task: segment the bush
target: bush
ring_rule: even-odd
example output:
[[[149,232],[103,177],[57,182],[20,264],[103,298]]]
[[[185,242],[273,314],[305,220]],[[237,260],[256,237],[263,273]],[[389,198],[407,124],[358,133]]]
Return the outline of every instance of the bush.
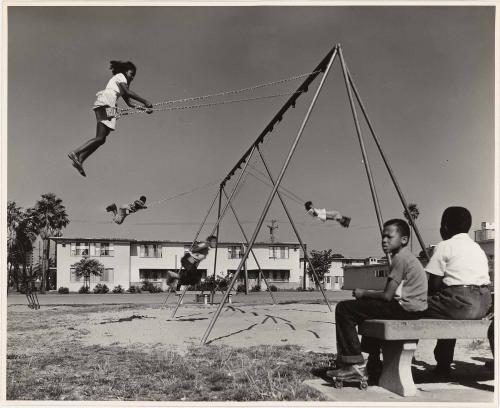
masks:
[[[238,284],[237,289],[236,287],[236,292],[238,293],[245,292],[245,284],[241,283],[243,284]]]
[[[159,287],[156,286],[151,282],[147,280],[144,280],[142,283],[141,291],[149,291],[150,293],[154,293],[163,292],[163,290]]]
[[[58,289],[58,293],[61,294],[69,294],[69,288],[65,287],[61,287]]]
[[[260,292],[261,290],[261,286],[257,284],[258,285],[253,286],[250,291],[253,292]]]
[[[129,293],[141,293],[141,290],[139,286],[131,285],[128,290]]]
[[[122,285],[118,285],[113,288],[112,293],[123,293],[124,291],[124,289],[120,286]]]
[[[277,292],[278,290],[277,286],[274,285],[270,285],[269,290],[272,292]]]
[[[311,292],[316,290],[315,289],[314,287],[309,287],[307,290]]]
[[[299,287],[296,288],[296,291],[300,291],[298,292],[303,291],[303,288],[299,286]]]
[[[104,293],[108,293],[109,292],[109,288],[104,284],[97,284],[94,288],[93,290],[94,294]]]
[[[83,294],[89,294],[90,292],[89,287],[85,286],[83,286],[79,289],[78,293]]]

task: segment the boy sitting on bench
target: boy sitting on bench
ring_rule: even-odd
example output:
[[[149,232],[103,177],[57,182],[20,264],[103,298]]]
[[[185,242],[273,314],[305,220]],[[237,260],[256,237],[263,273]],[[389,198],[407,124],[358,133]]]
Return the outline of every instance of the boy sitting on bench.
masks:
[[[440,233],[443,240],[435,247],[433,255],[425,269],[429,276],[428,285],[428,307],[424,317],[442,319],[475,320],[486,316],[492,304],[488,262],[486,255],[479,245],[472,240],[468,234],[472,221],[471,214],[465,207],[447,207],[442,215]],[[436,375],[445,377],[450,376],[456,339],[439,339],[434,350],[434,354],[437,364],[434,371]]]
[[[354,378],[361,379],[368,377],[376,382],[382,370],[382,363],[380,359],[381,344],[377,339],[364,336],[360,344],[356,327],[368,319],[388,319],[401,320],[418,319],[427,307],[427,278],[421,263],[410,251],[407,247],[410,234],[410,229],[406,221],[399,219],[392,219],[384,223],[382,239],[382,245],[384,252],[392,255],[392,262],[384,291],[375,291],[356,288],[353,292],[354,300],[341,301],[336,307],[335,314],[337,350],[337,359],[335,363],[335,369],[326,371],[326,375],[333,378],[344,379]],[[370,354],[366,364],[361,351]]]

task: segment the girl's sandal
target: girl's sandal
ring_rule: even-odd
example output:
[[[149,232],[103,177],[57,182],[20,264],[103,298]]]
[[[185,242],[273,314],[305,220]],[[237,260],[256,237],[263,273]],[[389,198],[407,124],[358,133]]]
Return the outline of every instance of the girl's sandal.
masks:
[[[73,163],[72,162],[73,167],[75,167],[82,176],[86,177],[86,174],[82,166],[74,152],[70,152],[68,155],[68,156]]]

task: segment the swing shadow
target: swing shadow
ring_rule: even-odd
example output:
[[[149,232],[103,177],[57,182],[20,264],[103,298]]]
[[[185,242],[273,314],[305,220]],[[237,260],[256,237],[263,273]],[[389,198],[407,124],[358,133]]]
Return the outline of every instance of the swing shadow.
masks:
[[[494,392],[494,385],[483,384],[479,382],[494,380],[494,370],[488,368],[483,365],[474,364],[469,362],[457,361],[454,362],[455,368],[450,376],[444,377],[436,376],[433,372],[435,366],[419,360],[414,359],[412,363],[412,373],[415,384],[444,383],[458,384],[467,387],[483,391],[487,391]]]

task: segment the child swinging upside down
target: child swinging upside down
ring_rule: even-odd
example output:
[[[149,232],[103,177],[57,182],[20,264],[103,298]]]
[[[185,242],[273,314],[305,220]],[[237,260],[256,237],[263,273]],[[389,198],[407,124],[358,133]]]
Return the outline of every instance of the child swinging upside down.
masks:
[[[307,212],[306,214],[319,219],[323,222],[327,220],[331,220],[336,221],[344,228],[348,228],[351,220],[351,218],[346,216],[341,215],[340,212],[334,210],[328,211],[325,209],[317,209],[313,207],[313,203],[310,201],[305,202],[305,207]]]
[[[173,291],[176,291],[178,285],[194,285],[200,282],[202,277],[202,271],[198,271],[198,266],[208,255],[210,248],[214,248],[218,238],[212,235],[207,238],[205,242],[196,243],[192,248],[190,252],[186,252],[181,259],[181,265],[182,267],[179,273],[167,271],[167,283]]]
[[[115,203],[114,203],[106,207],[106,212],[113,212],[114,216],[113,221],[117,224],[122,224],[125,218],[132,213],[134,213],[139,210],[147,208],[145,204],[146,200],[146,196],[141,196],[139,200],[135,200],[134,202],[127,205],[123,205],[119,209]]]
[[[130,107],[138,107],[131,103],[131,99],[138,101],[144,105],[148,114],[153,112],[151,103],[128,88],[134,78],[137,70],[135,65],[131,62],[111,61],[110,66],[113,76],[108,82],[105,89],[100,91],[96,94],[97,98],[93,107],[97,121],[96,137],[90,140],[75,150],[67,154],[74,166],[82,176],[86,176],[83,166],[83,162],[98,148],[105,143],[107,137],[111,131],[115,130],[116,122],[116,105],[117,99],[121,96],[125,102]]]

